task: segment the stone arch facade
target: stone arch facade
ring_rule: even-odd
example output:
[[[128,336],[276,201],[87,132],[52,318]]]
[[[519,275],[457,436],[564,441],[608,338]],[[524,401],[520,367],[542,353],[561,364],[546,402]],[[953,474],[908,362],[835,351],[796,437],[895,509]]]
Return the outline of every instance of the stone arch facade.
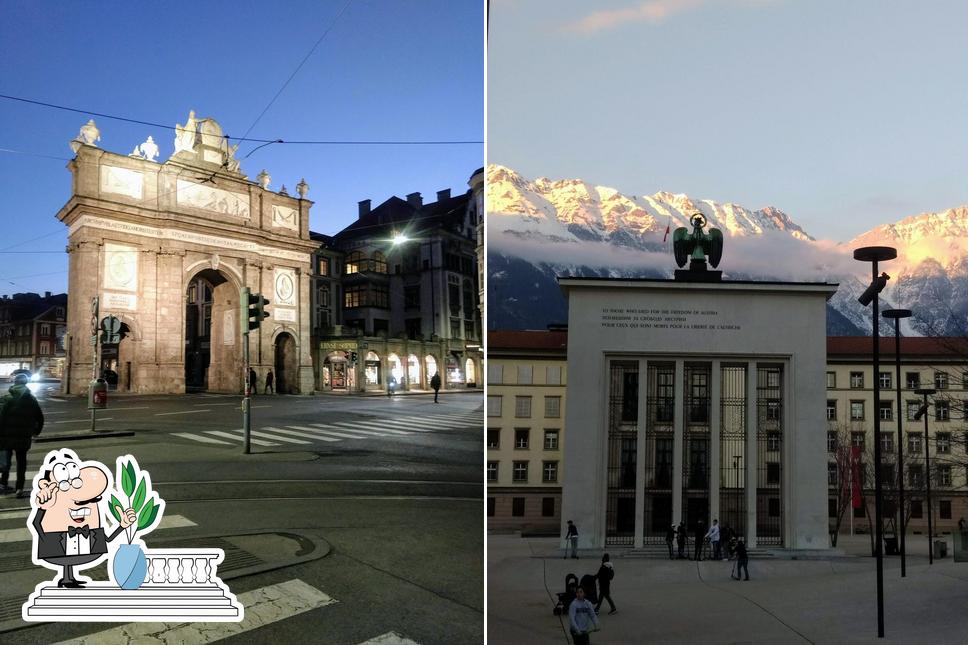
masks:
[[[92,298],[99,298],[99,317],[115,314],[135,332],[121,343],[119,362],[131,365],[131,390],[143,393],[178,393],[186,391],[186,335],[188,286],[199,274],[218,275],[223,281],[215,280],[208,343],[215,368],[204,385],[211,391],[240,392],[242,387],[241,361],[243,340],[239,289],[245,287],[270,299],[270,318],[249,334],[250,363],[261,376],[274,364],[274,329],[283,325],[292,336],[296,351],[292,390],[304,394],[314,389],[310,351],[310,296],[311,255],[317,244],[308,239],[311,201],[268,190],[268,178],[252,181],[243,174],[231,151],[207,131],[175,142],[175,153],[164,163],[108,151],[77,141],[76,158],[68,165],[73,175],[73,194],[56,216],[68,227],[69,278],[68,333],[70,340],[65,388],[70,395],[84,393],[91,376],[94,356],[90,343]],[[186,132],[206,121],[210,131],[217,123],[190,118]]]

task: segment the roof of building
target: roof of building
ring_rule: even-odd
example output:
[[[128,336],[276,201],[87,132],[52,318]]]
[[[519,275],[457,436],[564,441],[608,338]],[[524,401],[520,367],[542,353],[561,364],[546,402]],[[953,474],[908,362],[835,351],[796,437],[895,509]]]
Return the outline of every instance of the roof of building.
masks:
[[[68,297],[66,293],[42,296],[35,293],[16,293],[12,297],[0,299],[0,307],[10,311],[8,318],[10,322],[34,320],[56,306],[66,307]]]
[[[413,233],[442,225],[462,224],[470,197],[470,191],[462,194],[418,206],[396,196],[391,197],[378,206],[363,214],[354,222],[335,235],[336,238],[347,236],[354,237],[358,234],[371,234],[385,227],[393,227]]]

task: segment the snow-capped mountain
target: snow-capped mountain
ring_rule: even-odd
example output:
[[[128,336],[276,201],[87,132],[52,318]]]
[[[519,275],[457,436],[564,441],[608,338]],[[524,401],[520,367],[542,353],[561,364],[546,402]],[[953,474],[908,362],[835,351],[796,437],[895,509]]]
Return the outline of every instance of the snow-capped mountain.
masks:
[[[968,331],[968,206],[909,217],[896,223],[879,226],[844,244],[814,239],[780,209],[770,206],[754,210],[738,205],[665,192],[630,196],[611,188],[576,180],[527,179],[508,167],[493,164],[488,167],[487,200],[488,221],[489,324],[490,328],[543,328],[547,323],[566,321],[566,306],[555,281],[557,275],[628,277],[670,277],[675,267],[671,253],[671,235],[666,239],[666,227],[688,226],[688,218],[698,210],[727,237],[722,268],[726,279],[822,280],[841,284],[828,306],[828,334],[869,334],[871,311],[856,301],[869,282],[869,266],[852,260],[852,250],[861,246],[892,246],[898,249],[898,259],[882,266],[893,278],[882,295],[883,305],[911,308],[916,316],[904,324],[906,333],[956,335]],[[893,333],[884,322],[881,330]]]

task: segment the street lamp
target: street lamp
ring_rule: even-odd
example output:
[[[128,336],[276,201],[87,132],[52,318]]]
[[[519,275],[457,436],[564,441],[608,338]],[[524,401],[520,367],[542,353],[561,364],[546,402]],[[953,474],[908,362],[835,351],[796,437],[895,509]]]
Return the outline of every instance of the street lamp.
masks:
[[[903,413],[901,395],[901,369],[899,321],[903,318],[909,318],[912,314],[911,310],[905,309],[886,309],[882,314],[885,318],[894,320],[895,342],[895,354],[897,405],[898,412],[897,419],[897,458],[898,470],[896,475],[898,482],[898,498],[900,529],[901,577],[906,577],[906,563],[905,540],[906,532],[904,498],[903,441],[902,434],[902,419]]]
[[[875,511],[875,541],[878,638],[884,638],[883,577],[882,495],[880,424],[879,347],[879,317],[878,312],[879,302],[878,295],[885,287],[889,277],[885,272],[878,276],[878,262],[897,258],[896,248],[874,246],[855,249],[853,255],[855,260],[872,262],[872,282],[858,300],[864,306],[872,304],[874,400],[874,413]]]
[[[926,494],[928,510],[928,530],[929,552],[929,564],[933,564],[932,535],[932,515],[930,479],[931,481],[928,438],[928,420],[927,413],[929,406],[927,396],[935,394],[936,389],[916,389],[914,393],[923,395],[923,404],[914,415],[915,421],[924,417],[924,444],[925,460]]]

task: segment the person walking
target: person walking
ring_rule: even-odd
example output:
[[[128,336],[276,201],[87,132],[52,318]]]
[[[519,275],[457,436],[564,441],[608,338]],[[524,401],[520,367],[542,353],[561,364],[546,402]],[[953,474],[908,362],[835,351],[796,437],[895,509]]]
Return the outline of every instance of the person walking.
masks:
[[[667,531],[665,540],[667,544],[669,555],[670,560],[674,559],[673,547],[673,543],[675,540],[676,527],[674,525],[670,525]]]
[[[254,369],[250,367],[248,376],[249,378],[249,386],[251,394],[253,395],[257,394],[257,377],[256,373]]]
[[[569,623],[574,645],[590,645],[589,632],[599,630],[598,618],[591,602],[585,598],[585,590],[579,586],[576,591],[576,597],[569,606]]]
[[[748,554],[747,549],[742,537],[737,539],[736,548],[737,562],[736,581],[740,580],[740,571],[745,572],[745,580],[749,582],[748,559]]]
[[[438,398],[439,392],[441,385],[441,379],[438,371],[433,376],[430,383],[434,391],[434,402],[439,404]]]
[[[44,423],[44,416],[37,401],[27,386],[29,379],[25,374],[17,374],[14,379],[14,385],[9,388],[9,392],[0,403],[0,489],[4,494],[14,492],[19,500],[29,498],[30,492],[24,490],[27,464],[27,454],[33,438],[41,433]],[[17,464],[15,487],[9,488],[9,475],[14,454]]]
[[[685,559],[685,549],[687,536],[686,533],[686,528],[683,521],[679,523],[676,532],[676,536],[678,551],[678,559]]]
[[[392,396],[397,383],[395,376],[391,374],[387,381],[387,396],[390,397]]]
[[[720,548],[720,528],[718,524],[718,520],[714,519],[712,525],[707,532],[704,537],[711,542],[713,550],[712,558],[715,560],[723,559]]]
[[[605,599],[607,599],[611,609],[609,614],[614,614],[617,610],[610,595],[610,583],[614,576],[614,570],[608,552],[602,556],[602,563],[597,574],[597,578],[599,590],[598,601],[594,611],[598,613]]]
[[[274,394],[275,393],[273,384],[274,380],[274,376],[271,369],[267,372],[266,376],[264,393],[268,394],[271,390]]]
[[[704,522],[701,520],[697,522],[694,535],[695,539],[695,545],[694,558],[697,562],[702,560],[702,549],[705,539]]]
[[[578,532],[576,527],[572,520],[567,520],[567,529],[565,539],[566,540],[565,547],[565,559],[568,555],[568,549],[570,545],[572,559],[573,558],[578,559],[577,549],[578,541]]]

